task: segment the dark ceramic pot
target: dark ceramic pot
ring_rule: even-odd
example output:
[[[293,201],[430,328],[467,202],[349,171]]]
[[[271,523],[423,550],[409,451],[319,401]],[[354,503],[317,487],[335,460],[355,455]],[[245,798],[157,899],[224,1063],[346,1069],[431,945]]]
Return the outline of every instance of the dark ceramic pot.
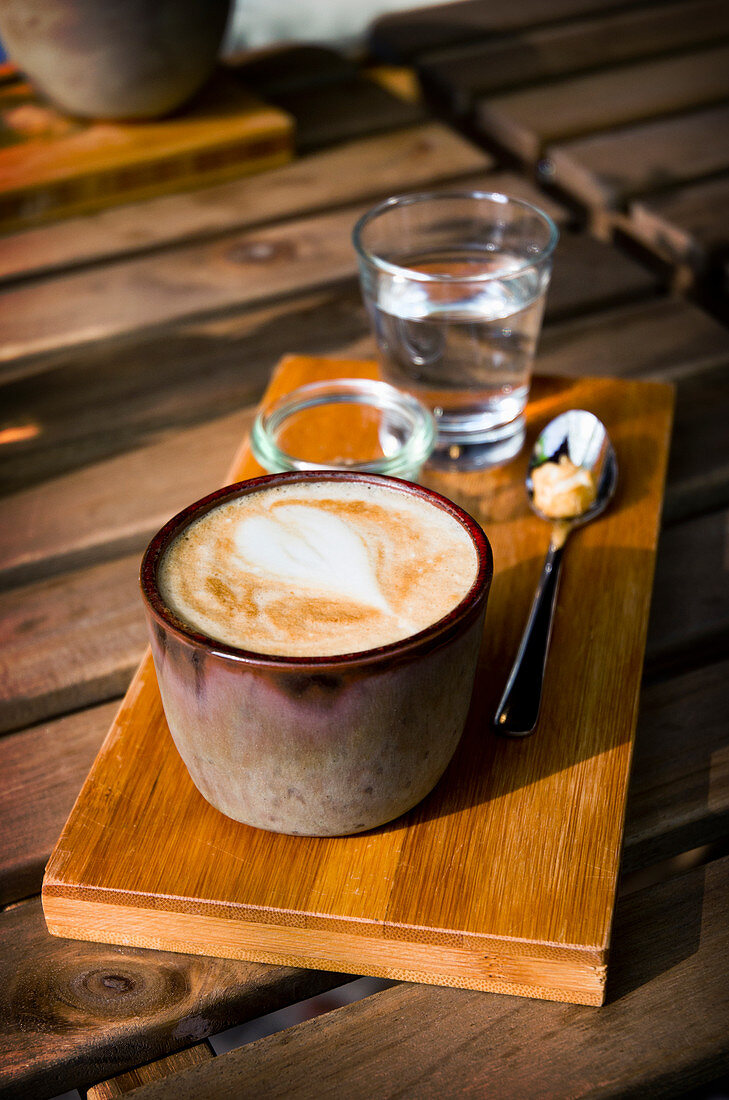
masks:
[[[442,776],[460,740],[469,707],[493,567],[490,546],[480,526],[458,506],[428,489],[387,476],[335,472],[275,474],[224,488],[176,515],[153,539],[143,558],[141,581],[157,675],[169,728],[194,784],[210,803],[231,818],[271,831],[314,836],[346,835],[374,828],[405,812],[427,795]],[[404,640],[349,655],[306,658],[269,656],[238,649],[199,634],[177,619],[160,598],[156,579],[158,563],[167,546],[191,522],[228,499],[287,481],[365,480],[418,495],[453,516],[467,529],[477,553],[478,573],[468,593],[446,617]]]
[[[229,12],[230,0],[0,0],[0,37],[9,56],[39,90],[65,112],[86,117],[139,119],[163,116],[182,104],[202,86],[215,65]]]

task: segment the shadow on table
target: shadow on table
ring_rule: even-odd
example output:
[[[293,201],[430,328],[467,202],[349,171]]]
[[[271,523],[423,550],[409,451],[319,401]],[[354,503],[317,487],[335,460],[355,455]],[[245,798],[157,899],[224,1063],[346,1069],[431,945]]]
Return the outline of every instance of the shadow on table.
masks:
[[[685,874],[680,874],[647,890],[640,890],[618,899],[614,919],[606,998],[607,1003],[617,1002],[662,974],[666,973],[698,952],[700,946],[706,869],[702,867]]]
[[[487,616],[484,642],[466,728],[454,758],[437,788],[414,812],[420,821],[449,815],[503,796],[575,767],[585,761],[612,753],[632,738],[636,659],[643,660],[638,638],[615,638],[617,650],[608,666],[599,657],[605,646],[605,632],[613,629],[610,621],[592,622],[588,608],[575,624],[558,612],[546,672],[540,719],[533,734],[522,738],[501,737],[492,723],[516,651],[521,624],[525,623],[542,558],[522,562],[501,574],[494,582],[528,595],[513,612],[520,629],[510,629],[507,638],[501,624]],[[651,569],[653,556],[644,550],[595,548],[581,552],[588,561],[594,561],[598,587],[603,582],[609,556],[615,570],[639,571]],[[627,676],[627,692],[622,689]]]

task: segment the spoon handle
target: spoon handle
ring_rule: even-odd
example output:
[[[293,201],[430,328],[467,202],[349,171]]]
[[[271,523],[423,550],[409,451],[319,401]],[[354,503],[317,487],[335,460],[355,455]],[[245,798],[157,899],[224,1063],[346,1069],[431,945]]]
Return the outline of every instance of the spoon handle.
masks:
[[[498,733],[515,737],[522,737],[532,733],[536,725],[541,701],[542,687],[558,587],[564,544],[564,539],[551,541],[518,652],[495,716],[494,723]]]

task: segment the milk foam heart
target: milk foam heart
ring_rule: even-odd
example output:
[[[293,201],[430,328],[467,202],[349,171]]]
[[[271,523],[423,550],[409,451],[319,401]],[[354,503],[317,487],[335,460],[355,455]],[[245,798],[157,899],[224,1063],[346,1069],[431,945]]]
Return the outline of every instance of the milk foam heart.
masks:
[[[158,586],[163,600],[180,620],[211,638],[251,652],[284,656],[324,656],[358,652],[398,641],[441,619],[463,599],[478,575],[477,553],[467,529],[445,509],[413,493],[362,480],[285,482],[224,501],[188,526],[168,547],[158,567]]]
[[[243,519],[234,531],[234,543],[239,554],[248,567],[284,581],[293,580],[324,596],[330,594],[392,613],[378,585],[362,538],[352,527],[336,516],[308,505],[292,504],[279,507],[274,517],[254,515]]]

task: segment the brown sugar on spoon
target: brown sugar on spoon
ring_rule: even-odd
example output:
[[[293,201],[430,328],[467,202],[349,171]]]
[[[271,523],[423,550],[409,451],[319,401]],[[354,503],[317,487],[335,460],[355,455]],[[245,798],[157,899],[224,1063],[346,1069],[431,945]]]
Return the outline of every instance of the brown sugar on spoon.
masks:
[[[597,480],[594,471],[576,465],[566,454],[562,454],[557,462],[550,460],[532,469],[533,501],[537,508],[546,516],[556,519],[566,519],[583,513],[593,504],[597,496]]]

